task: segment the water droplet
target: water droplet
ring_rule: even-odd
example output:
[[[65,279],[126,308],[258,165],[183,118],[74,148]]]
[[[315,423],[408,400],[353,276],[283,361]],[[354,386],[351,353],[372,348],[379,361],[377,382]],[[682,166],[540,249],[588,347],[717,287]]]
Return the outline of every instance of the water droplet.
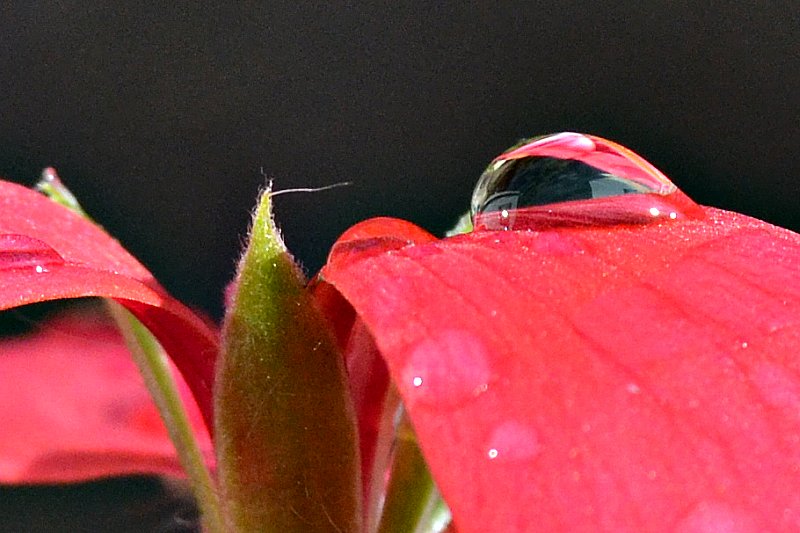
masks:
[[[47,265],[61,264],[65,261],[56,251],[44,242],[24,235],[12,234],[2,234],[0,238],[0,269],[32,268],[38,273],[48,272]]]
[[[769,362],[761,362],[755,364],[750,373],[750,378],[760,392],[763,399],[771,406],[796,411],[796,407],[800,401],[800,386],[797,382],[795,375],[779,365]]]
[[[525,424],[515,421],[507,421],[494,429],[488,441],[486,455],[489,459],[497,462],[529,460],[539,454],[541,447],[536,431]]]
[[[475,228],[489,230],[527,229],[567,225],[640,224],[679,219],[684,216],[698,216],[698,207],[672,184],[668,178],[640,156],[618,144],[597,137],[575,133],[560,133],[532,139],[513,148],[494,160],[480,178],[473,193],[471,209]]]
[[[489,368],[487,351],[483,341],[473,333],[452,329],[440,331],[435,337],[425,340],[414,348],[403,371],[400,386],[406,394],[406,398],[409,403],[419,402],[437,407],[455,407],[482,394],[487,390],[491,374]]]
[[[758,527],[757,521],[748,513],[735,509],[724,503],[718,502],[704,502],[699,504],[683,519],[677,525],[675,529],[676,533],[754,533],[765,530]]]
[[[640,394],[641,392],[641,388],[635,383],[630,383],[626,385],[626,390],[631,394]]]

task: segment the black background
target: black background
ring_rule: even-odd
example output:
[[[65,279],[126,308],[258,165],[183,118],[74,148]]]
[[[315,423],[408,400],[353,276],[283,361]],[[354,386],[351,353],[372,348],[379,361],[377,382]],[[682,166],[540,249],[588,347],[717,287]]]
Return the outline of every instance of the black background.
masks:
[[[737,210],[797,229],[800,225],[797,147],[800,143],[800,3],[749,5],[738,3],[623,2],[610,7],[584,2],[537,3],[389,2],[322,4],[304,2],[162,3],[113,3],[105,5],[67,0],[60,2],[6,2],[0,9],[0,176],[31,184],[43,166],[54,165],[88,210],[153,270],[176,296],[219,315],[221,289],[231,276],[264,170],[278,189],[352,181],[351,187],[310,195],[289,195],[278,200],[277,214],[289,246],[311,273],[320,267],[334,238],[352,223],[376,214],[408,218],[435,232],[443,232],[466,207],[473,182],[489,160],[520,137],[565,130],[590,132],[616,140],[646,156],[697,201]]]
[[[609,137],[643,154],[699,202],[741,211],[800,230],[800,187],[797,148],[800,144],[800,3],[624,2],[609,7],[587,2],[469,3],[463,1],[342,3],[276,2],[108,3],[67,0],[59,2],[3,2],[0,11],[0,176],[31,185],[43,166],[55,165],[87,209],[154,271],[159,279],[180,298],[219,317],[222,287],[230,279],[264,172],[279,189],[352,181],[352,186],[311,195],[287,195],[277,200],[277,214],[288,244],[311,273],[321,265],[334,238],[350,225],[371,215],[391,215],[409,219],[440,233],[466,209],[474,181],[489,160],[521,137],[569,129]],[[57,492],[5,492],[11,515],[44,513],[64,498]]]

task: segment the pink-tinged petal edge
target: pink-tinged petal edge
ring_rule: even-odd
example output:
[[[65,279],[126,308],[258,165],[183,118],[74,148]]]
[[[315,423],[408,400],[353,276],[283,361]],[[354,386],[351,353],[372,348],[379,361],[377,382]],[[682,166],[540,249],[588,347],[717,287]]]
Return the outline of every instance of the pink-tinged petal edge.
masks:
[[[64,483],[108,476],[132,474],[166,474],[182,476],[183,472],[163,423],[121,338],[114,326],[95,309],[80,309],[37,324],[35,332],[0,340],[0,389],[0,484]],[[213,464],[213,449],[201,415],[184,381],[178,376],[179,388],[201,448],[209,464]]]
[[[168,295],[147,270],[116,241],[97,226],[34,191],[13,183],[0,180],[0,310],[48,300],[93,296],[113,298],[126,307],[149,328],[172,358],[192,391],[208,428],[212,428],[212,391],[214,366],[218,348],[217,334],[206,323],[178,301]]]
[[[705,217],[653,224],[607,227],[552,228],[545,231],[483,231],[434,242],[416,241],[417,232],[383,220],[364,222],[336,245],[320,276],[348,300],[371,332],[404,401],[433,474],[452,511],[458,531],[631,531],[730,532],[798,531],[800,519],[800,235],[733,213],[704,207]]]

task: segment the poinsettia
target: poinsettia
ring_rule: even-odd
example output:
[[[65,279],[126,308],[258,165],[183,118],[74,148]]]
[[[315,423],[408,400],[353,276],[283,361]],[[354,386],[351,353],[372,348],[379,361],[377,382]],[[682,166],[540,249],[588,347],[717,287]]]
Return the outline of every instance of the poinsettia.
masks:
[[[308,286],[286,251],[271,220],[269,192],[260,201],[219,342],[215,331],[165,292],[138,262],[92,223],[30,190],[0,181],[0,309],[55,298],[94,296],[116,299],[151,329],[181,372],[213,434],[216,456],[215,487],[221,498],[220,518],[205,525],[230,530],[411,531],[421,522],[438,529],[439,490],[459,531],[796,531],[800,525],[800,284],[800,235],[733,213],[696,205],[649,163],[621,146],[595,137],[568,133],[526,141],[492,161],[478,183],[463,233],[439,240],[409,222],[374,218],[344,232],[319,275]],[[0,464],[30,460],[4,451]],[[121,472],[119,454],[109,460],[107,473]]]

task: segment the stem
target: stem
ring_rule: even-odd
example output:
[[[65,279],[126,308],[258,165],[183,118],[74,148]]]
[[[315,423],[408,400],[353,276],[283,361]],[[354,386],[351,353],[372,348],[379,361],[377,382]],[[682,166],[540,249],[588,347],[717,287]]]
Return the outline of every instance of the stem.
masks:
[[[148,390],[161,415],[198,503],[204,528],[209,533],[225,533],[225,524],[213,478],[203,458],[191,427],[166,356],[160,345],[145,326],[122,306],[113,300],[103,299],[107,309],[114,320],[125,341],[133,360],[137,366]],[[48,167],[43,171],[37,188],[55,202],[92,221],[71,192],[61,181],[54,169]]]
[[[116,324],[125,342],[164,423],[186,474],[200,510],[205,531],[209,533],[224,533],[225,524],[214,480],[204,460],[185,410],[165,353],[156,339],[140,321],[114,300],[104,299],[106,308]],[[42,171],[42,176],[36,187],[49,198],[87,219],[92,220],[69,189],[62,182],[54,168],[48,167]]]
[[[170,437],[177,451],[181,464],[187,475],[201,512],[204,531],[211,533],[221,533],[225,531],[223,518],[213,479],[201,453],[185,411],[166,356],[158,342],[142,324],[122,306],[113,300],[103,300],[108,310],[114,319],[124,339],[167,428]]]
[[[407,416],[403,414],[397,433],[396,448],[391,471],[391,475],[378,533],[439,533],[449,524],[450,514],[435,485],[424,458],[417,444],[417,440]]]

